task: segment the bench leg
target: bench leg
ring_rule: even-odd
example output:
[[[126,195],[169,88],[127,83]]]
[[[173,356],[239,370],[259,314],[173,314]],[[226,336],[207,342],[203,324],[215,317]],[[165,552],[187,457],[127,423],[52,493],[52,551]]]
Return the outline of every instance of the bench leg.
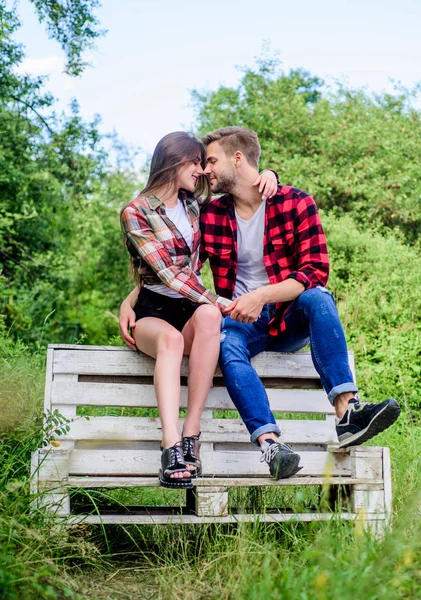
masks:
[[[66,486],[62,485],[68,480],[70,456],[71,448],[55,448],[38,450],[37,496],[35,500],[38,509],[42,509],[55,516],[64,516],[70,514],[70,498]]]
[[[206,486],[197,486],[192,490],[188,490],[187,497],[187,506],[194,511],[197,516],[215,517],[226,516],[228,515],[228,492],[226,487],[220,486],[214,486],[210,487]]]
[[[391,482],[389,448],[356,447],[351,449],[351,468],[352,476],[357,478],[362,477],[383,481],[383,483],[358,485],[352,486],[351,498],[353,512],[357,514],[357,518],[362,528],[372,533],[376,538],[381,539],[385,534],[390,525],[391,509]]]

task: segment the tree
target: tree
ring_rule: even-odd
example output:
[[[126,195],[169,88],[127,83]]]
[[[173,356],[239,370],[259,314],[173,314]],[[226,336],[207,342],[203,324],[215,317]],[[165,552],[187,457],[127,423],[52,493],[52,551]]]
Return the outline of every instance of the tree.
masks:
[[[20,25],[15,12],[7,10],[4,0],[0,0],[0,271],[3,283],[0,301],[8,325],[16,336],[38,342],[42,332],[52,340],[63,341],[69,330],[69,320],[82,334],[84,317],[75,313],[78,307],[83,315],[88,312],[82,302],[95,292],[91,286],[98,285],[98,275],[87,281],[85,273],[93,274],[101,261],[118,265],[124,274],[122,259],[124,255],[120,238],[118,213],[124,199],[128,200],[135,184],[134,178],[123,159],[118,169],[109,164],[104,144],[107,140],[98,133],[98,120],[86,124],[79,116],[77,103],[73,102],[67,115],[54,113],[54,98],[44,91],[45,79],[19,75],[16,69],[24,57],[23,49],[12,37]],[[90,12],[99,3],[86,0],[72,0],[63,4],[54,1],[34,2],[41,18],[46,21],[50,34],[60,42],[67,53],[69,74],[78,74],[85,65],[81,54],[100,33],[95,31],[96,20]],[[116,291],[114,274],[102,273],[102,290],[93,306],[102,311],[115,305],[127,289],[124,284],[115,301],[108,296]],[[91,321],[100,321],[97,314]]]
[[[232,125],[244,126],[257,131],[261,143],[263,165],[276,168],[283,182],[303,188],[313,195],[321,208],[333,209],[339,214],[349,212],[363,225],[376,223],[389,229],[398,228],[408,242],[414,243],[421,235],[421,183],[418,164],[421,151],[421,112],[412,107],[412,100],[418,91],[398,90],[396,95],[385,94],[371,95],[361,90],[354,90],[341,86],[333,93],[325,89],[322,81],[301,70],[283,72],[275,59],[265,59],[258,62],[257,68],[246,68],[237,88],[222,87],[212,92],[192,92],[197,114],[197,128],[202,134],[217,128]]]

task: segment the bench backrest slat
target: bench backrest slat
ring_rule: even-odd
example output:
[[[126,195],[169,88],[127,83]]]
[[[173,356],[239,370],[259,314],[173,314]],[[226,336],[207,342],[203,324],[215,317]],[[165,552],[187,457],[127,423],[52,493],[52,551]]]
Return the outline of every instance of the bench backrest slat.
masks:
[[[55,403],[79,406],[129,407],[148,408],[156,407],[155,391],[152,385],[142,384],[95,383],[54,381],[52,385],[52,406]],[[269,389],[267,391],[272,410],[280,412],[301,413],[334,414],[334,409],[327,399],[326,395],[323,390]],[[206,405],[209,409],[236,410],[226,389],[221,387],[214,387],[210,391]],[[181,390],[180,404],[184,409],[187,405],[187,387],[182,385]]]
[[[137,441],[160,441],[162,437],[162,430],[159,418],[117,417],[90,417],[88,421],[85,417],[76,418],[72,425],[71,430],[65,439],[72,440]],[[324,420],[278,420],[284,441],[293,444],[328,444],[332,442],[332,431],[329,423]],[[233,442],[248,443],[249,435],[241,419],[203,419],[201,427],[202,434],[201,438],[202,442]],[[180,418],[180,425],[185,421]]]

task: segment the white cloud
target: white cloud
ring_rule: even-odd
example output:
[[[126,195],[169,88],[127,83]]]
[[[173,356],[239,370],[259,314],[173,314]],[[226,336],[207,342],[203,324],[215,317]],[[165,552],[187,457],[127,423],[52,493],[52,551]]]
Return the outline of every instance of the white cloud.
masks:
[[[31,75],[34,76],[49,75],[62,73],[64,68],[64,62],[63,57],[56,55],[50,55],[50,56],[35,58],[25,58],[21,64],[17,68],[18,73]]]

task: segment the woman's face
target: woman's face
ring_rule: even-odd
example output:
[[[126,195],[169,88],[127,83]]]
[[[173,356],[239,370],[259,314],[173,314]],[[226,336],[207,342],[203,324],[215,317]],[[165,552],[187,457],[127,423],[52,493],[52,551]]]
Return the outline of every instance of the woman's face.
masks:
[[[197,180],[201,174],[203,176],[203,170],[201,165],[201,161],[199,157],[195,159],[189,161],[181,166],[180,167],[177,176],[177,189],[184,189],[193,192],[195,189]]]

